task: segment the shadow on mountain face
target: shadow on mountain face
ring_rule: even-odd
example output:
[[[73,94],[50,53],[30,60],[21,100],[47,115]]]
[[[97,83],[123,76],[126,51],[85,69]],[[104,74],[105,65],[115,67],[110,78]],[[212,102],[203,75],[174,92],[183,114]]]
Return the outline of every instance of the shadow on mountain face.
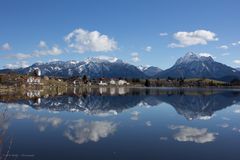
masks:
[[[65,94],[58,96],[49,97],[45,96],[26,99],[16,99],[13,103],[26,104],[31,106],[35,109],[45,109],[53,111],[85,112],[85,113],[93,115],[104,114],[117,114],[123,112],[123,111],[137,106],[141,107],[148,106],[155,106],[159,105],[164,102],[174,107],[178,114],[183,115],[187,120],[198,119],[202,119],[211,117],[216,111],[220,110],[237,103],[240,101],[240,92],[236,91],[226,90],[228,91],[220,90],[203,90],[167,89],[128,89],[119,91],[112,94],[111,89],[107,88],[102,93],[102,89],[97,89],[82,93],[71,93]]]

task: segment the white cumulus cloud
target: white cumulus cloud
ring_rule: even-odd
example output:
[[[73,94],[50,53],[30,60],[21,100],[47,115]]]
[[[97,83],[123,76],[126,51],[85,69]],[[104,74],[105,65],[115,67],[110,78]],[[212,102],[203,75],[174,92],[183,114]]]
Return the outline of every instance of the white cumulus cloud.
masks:
[[[210,53],[203,52],[198,54],[203,57],[212,57],[214,60],[216,57]]]
[[[240,41],[237,41],[230,44],[233,46],[239,46],[240,45]]]
[[[32,58],[35,57],[45,56],[50,55],[55,56],[59,55],[63,53],[63,50],[61,49],[56,45],[55,45],[50,48],[44,48],[37,50],[35,50],[31,53],[15,53],[2,55],[1,57],[8,58],[13,58],[21,60],[26,59]]]
[[[30,54],[21,53],[17,53],[15,54],[8,54],[3,57],[7,58],[11,58],[9,59],[14,58],[21,60],[30,58],[33,56]]]
[[[195,30],[197,31],[189,32],[178,32],[174,34],[174,39],[178,41],[178,43],[172,43],[168,45],[168,46],[172,48],[181,47],[186,47],[196,45],[205,45],[210,41],[216,41],[219,39],[216,36],[216,34],[210,31],[206,30]]]
[[[221,49],[226,49],[230,48],[226,45],[222,45],[218,47]]]
[[[171,43],[167,46],[170,48],[181,48],[185,47],[185,46],[181,44]]]
[[[97,31],[93,31],[91,32],[87,30],[81,29],[83,28],[78,28],[71,32],[64,38],[69,48],[73,49],[75,52],[82,53],[89,51],[94,52],[105,52],[112,51],[117,49],[117,43],[114,39],[110,38],[106,35],[102,34],[101,33]]]
[[[220,54],[223,56],[227,56],[231,54],[227,52],[225,53]]]
[[[136,62],[140,61],[139,54],[138,52],[134,52],[132,53],[131,54],[132,58],[130,59],[134,62]]]
[[[21,61],[19,62],[18,62],[11,64],[10,63],[5,65],[4,68],[11,69],[24,68],[29,66],[29,64],[25,61]]]
[[[40,41],[38,47],[41,48],[47,48],[48,47],[45,41]]]
[[[167,36],[169,34],[165,32],[163,32],[158,35],[163,36]]]
[[[233,61],[234,63],[239,65],[240,64],[240,60],[237,59]]]
[[[11,47],[9,43],[4,43],[0,48],[0,50],[11,50]]]
[[[54,46],[49,49],[36,50],[32,52],[34,53],[30,54],[35,57],[43,56],[48,55],[59,55],[63,53],[63,51],[56,45]]]
[[[49,59],[48,63],[49,62],[56,62],[61,60],[59,59]]]
[[[145,49],[146,52],[151,52],[152,51],[152,47],[151,46],[147,46]]]

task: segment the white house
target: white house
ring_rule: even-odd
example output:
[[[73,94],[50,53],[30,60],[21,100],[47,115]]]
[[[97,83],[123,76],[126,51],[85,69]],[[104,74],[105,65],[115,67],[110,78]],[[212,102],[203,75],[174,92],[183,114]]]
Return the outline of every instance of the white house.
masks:
[[[101,83],[97,83],[101,86],[107,86],[107,83],[102,81],[99,82]]]
[[[30,84],[39,85],[41,83],[41,79],[38,77],[30,77],[27,79],[27,83]]]
[[[34,81],[33,77],[29,77],[27,80],[27,83],[30,83],[28,84],[33,83],[33,79]]]
[[[125,80],[119,80],[118,83],[118,85],[129,85],[129,83]]]
[[[116,81],[112,79],[111,79],[109,83],[111,84],[109,85],[116,85]]]

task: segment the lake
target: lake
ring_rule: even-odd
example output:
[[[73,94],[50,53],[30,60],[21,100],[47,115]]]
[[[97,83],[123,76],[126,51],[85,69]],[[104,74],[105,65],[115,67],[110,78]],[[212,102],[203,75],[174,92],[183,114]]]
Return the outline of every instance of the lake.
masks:
[[[116,159],[131,160],[138,160],[181,159],[208,160],[217,159],[240,160],[240,154],[239,150],[240,142],[240,90],[226,90],[220,89],[216,90],[204,89],[177,89],[169,88],[161,89],[153,88],[149,89],[139,88],[89,88],[84,90],[76,88],[63,92],[53,94],[39,90],[27,91],[21,95],[3,95],[0,99],[0,143],[1,159],[41,159],[45,160],[50,159],[79,159],[90,160],[97,159],[112,160]]]

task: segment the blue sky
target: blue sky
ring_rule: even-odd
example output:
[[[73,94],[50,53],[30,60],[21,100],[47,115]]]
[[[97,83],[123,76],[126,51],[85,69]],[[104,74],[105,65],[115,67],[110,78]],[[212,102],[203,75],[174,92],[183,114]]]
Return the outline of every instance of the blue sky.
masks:
[[[0,68],[26,66],[36,62],[46,62],[57,59],[62,60],[83,60],[88,57],[99,56],[104,55],[117,57],[135,65],[153,65],[165,69],[171,66],[175,63],[176,59],[190,51],[203,55],[211,55],[218,61],[234,67],[240,66],[240,1],[236,0],[203,0],[199,1],[185,0],[114,0],[60,0],[40,0],[0,0]]]

